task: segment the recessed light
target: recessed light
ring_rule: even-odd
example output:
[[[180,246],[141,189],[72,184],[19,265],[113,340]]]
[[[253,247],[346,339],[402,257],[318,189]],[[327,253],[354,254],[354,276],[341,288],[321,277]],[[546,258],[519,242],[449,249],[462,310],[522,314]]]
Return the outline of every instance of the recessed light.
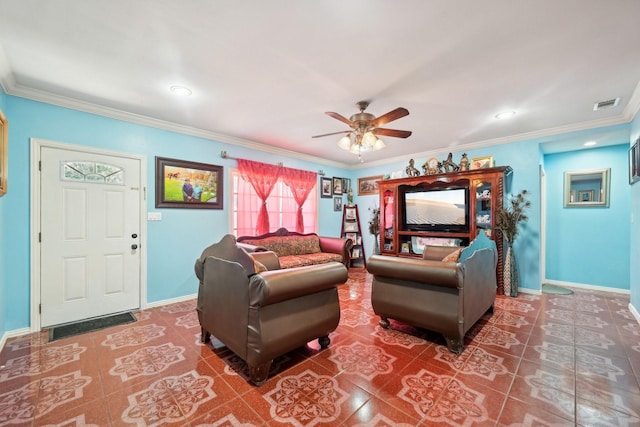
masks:
[[[171,92],[175,94],[176,95],[185,97],[189,96],[193,93],[192,92],[189,88],[182,86],[175,85],[170,87]]]
[[[503,111],[505,112],[501,112],[495,115],[495,118],[501,120],[510,118],[514,116],[515,116],[516,112],[514,111]]]
[[[589,147],[589,146],[593,146],[597,145],[597,142],[595,141],[588,141],[583,144],[583,145]]]

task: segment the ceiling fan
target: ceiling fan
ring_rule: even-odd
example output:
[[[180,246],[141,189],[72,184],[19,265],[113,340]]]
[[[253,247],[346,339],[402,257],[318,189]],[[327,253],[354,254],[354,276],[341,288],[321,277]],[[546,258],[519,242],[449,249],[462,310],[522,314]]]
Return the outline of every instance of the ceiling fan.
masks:
[[[315,138],[347,133],[338,143],[339,147],[358,155],[362,162],[361,152],[371,150],[376,151],[385,147],[384,142],[377,136],[385,136],[401,138],[407,138],[413,133],[409,131],[384,128],[379,127],[410,114],[406,108],[397,108],[377,118],[373,115],[365,112],[366,108],[370,105],[368,101],[361,101],[356,104],[361,113],[354,114],[348,119],[338,113],[332,112],[326,112],[326,114],[350,126],[351,129],[343,131],[329,133],[312,136]]]

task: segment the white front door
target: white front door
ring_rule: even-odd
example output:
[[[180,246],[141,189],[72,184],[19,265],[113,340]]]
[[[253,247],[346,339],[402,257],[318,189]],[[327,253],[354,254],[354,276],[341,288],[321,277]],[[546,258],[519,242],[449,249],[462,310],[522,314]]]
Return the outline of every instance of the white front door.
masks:
[[[140,308],[140,273],[140,159],[105,155],[82,151],[42,146],[40,154],[41,163],[40,184],[40,241],[40,280],[41,326],[45,327]]]

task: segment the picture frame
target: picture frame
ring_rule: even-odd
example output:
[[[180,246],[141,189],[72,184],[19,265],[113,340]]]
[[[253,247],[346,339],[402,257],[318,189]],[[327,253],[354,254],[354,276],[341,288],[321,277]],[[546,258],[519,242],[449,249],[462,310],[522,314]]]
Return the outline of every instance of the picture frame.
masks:
[[[376,176],[371,176],[362,178],[358,178],[358,196],[365,195],[378,194],[379,188],[378,181],[382,180],[383,176],[381,174]]]
[[[320,179],[321,193],[321,198],[331,198],[333,193],[332,192],[332,179],[330,178],[321,177]]]
[[[333,195],[343,195],[342,178],[337,177],[333,177]]]
[[[342,186],[343,194],[347,194],[349,189],[351,188],[351,180],[348,178],[342,178]]]
[[[342,197],[334,197],[334,211],[342,211]]]
[[[345,233],[348,232],[358,232],[358,226],[357,222],[353,221],[355,222],[345,222],[344,225],[344,229]]]
[[[8,166],[8,123],[6,118],[0,109],[0,197],[7,193]]]
[[[636,182],[640,181],[640,136],[629,150],[629,184],[631,185]]]
[[[353,221],[356,220],[356,211],[355,207],[347,207],[345,210],[345,220],[349,221]]]
[[[494,167],[494,160],[493,156],[483,156],[485,157],[481,157],[473,158],[471,161],[471,169],[481,169]]]
[[[346,239],[352,239],[350,240],[354,243],[352,244],[357,244],[357,233],[353,232],[349,232],[344,234]]]
[[[401,245],[401,253],[410,253],[410,243],[408,242],[403,242]]]
[[[223,181],[223,166],[162,157],[156,157],[156,174],[155,178],[156,194],[155,208],[210,209],[223,209],[223,196],[224,192]]]
[[[360,258],[360,248],[353,248],[352,251],[352,258],[355,259]]]

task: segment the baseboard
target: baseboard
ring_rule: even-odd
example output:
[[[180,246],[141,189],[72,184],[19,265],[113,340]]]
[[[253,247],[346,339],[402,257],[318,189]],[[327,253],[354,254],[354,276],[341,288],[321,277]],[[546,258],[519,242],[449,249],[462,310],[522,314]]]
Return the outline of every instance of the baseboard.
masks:
[[[158,301],[151,303],[146,304],[145,309],[154,308],[177,303],[188,301],[197,298],[197,294],[188,295],[165,300]],[[32,333],[31,329],[28,327],[6,332],[5,332],[0,340],[0,351],[2,351],[8,339],[25,335]]]
[[[544,283],[548,283],[553,285],[569,287],[582,289],[603,292],[615,293],[619,294],[630,295],[630,290],[600,286],[592,285],[561,281],[553,280],[544,280]]]
[[[3,335],[0,339],[0,352],[3,350],[8,339],[25,335],[31,333],[30,329],[28,328],[24,328],[20,329],[6,332]]]

